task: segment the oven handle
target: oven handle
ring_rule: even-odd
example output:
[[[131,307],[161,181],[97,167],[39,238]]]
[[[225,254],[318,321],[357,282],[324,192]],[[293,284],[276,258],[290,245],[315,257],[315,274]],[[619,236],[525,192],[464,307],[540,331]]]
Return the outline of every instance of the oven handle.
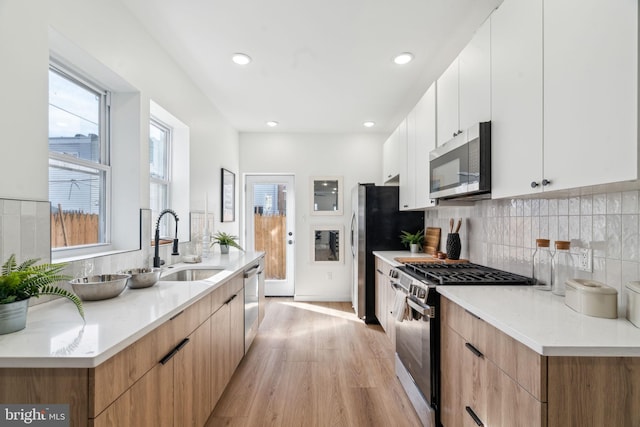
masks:
[[[434,307],[430,306],[428,306],[424,307],[419,305],[410,299],[407,299],[407,303],[409,306],[415,310],[424,317],[427,318],[435,318],[435,312]]]
[[[394,290],[399,290],[407,294],[409,290],[396,282],[393,282],[392,280],[391,285]]]

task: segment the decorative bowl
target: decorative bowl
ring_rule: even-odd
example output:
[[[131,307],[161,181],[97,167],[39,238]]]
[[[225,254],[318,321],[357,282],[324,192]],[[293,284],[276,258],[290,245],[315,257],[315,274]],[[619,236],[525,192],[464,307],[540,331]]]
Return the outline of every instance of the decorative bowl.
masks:
[[[127,281],[127,286],[132,289],[137,289],[150,287],[154,285],[158,282],[161,272],[161,268],[136,268],[128,270],[122,272],[131,276]]]
[[[102,300],[116,297],[125,289],[127,281],[131,276],[128,274],[104,274],[78,278],[69,282],[77,295],[84,301],[89,301]]]

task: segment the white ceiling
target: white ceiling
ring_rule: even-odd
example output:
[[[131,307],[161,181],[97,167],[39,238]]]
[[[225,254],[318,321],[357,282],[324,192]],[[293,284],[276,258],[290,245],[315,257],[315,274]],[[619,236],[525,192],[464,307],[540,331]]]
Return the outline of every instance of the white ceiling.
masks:
[[[276,132],[391,132],[416,103],[427,88],[448,65],[501,0],[328,0],[313,2],[306,0],[121,0],[211,100],[233,127],[242,132],[272,131],[264,123],[270,120],[279,121]],[[395,55],[410,50],[416,57],[406,66],[395,65],[392,60]],[[239,66],[231,62],[231,55],[242,51],[254,59],[248,66]],[[376,126],[368,130],[361,125],[366,120],[376,121]]]

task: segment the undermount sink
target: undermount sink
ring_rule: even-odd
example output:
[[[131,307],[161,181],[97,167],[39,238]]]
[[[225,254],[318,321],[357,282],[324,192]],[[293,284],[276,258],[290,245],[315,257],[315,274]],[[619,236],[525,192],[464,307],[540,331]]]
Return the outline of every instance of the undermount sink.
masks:
[[[193,281],[207,279],[224,270],[225,269],[219,268],[214,268],[210,269],[187,269],[176,271],[166,275],[164,275],[159,279],[162,281]]]

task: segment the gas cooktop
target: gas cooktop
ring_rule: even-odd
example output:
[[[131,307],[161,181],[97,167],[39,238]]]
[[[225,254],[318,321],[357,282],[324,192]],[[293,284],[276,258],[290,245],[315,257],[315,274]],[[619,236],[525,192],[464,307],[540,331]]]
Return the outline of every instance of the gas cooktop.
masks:
[[[533,285],[533,279],[531,278],[500,270],[485,266],[470,263],[448,264],[441,264],[410,262],[403,265],[400,269],[405,272],[418,279],[432,285]]]

